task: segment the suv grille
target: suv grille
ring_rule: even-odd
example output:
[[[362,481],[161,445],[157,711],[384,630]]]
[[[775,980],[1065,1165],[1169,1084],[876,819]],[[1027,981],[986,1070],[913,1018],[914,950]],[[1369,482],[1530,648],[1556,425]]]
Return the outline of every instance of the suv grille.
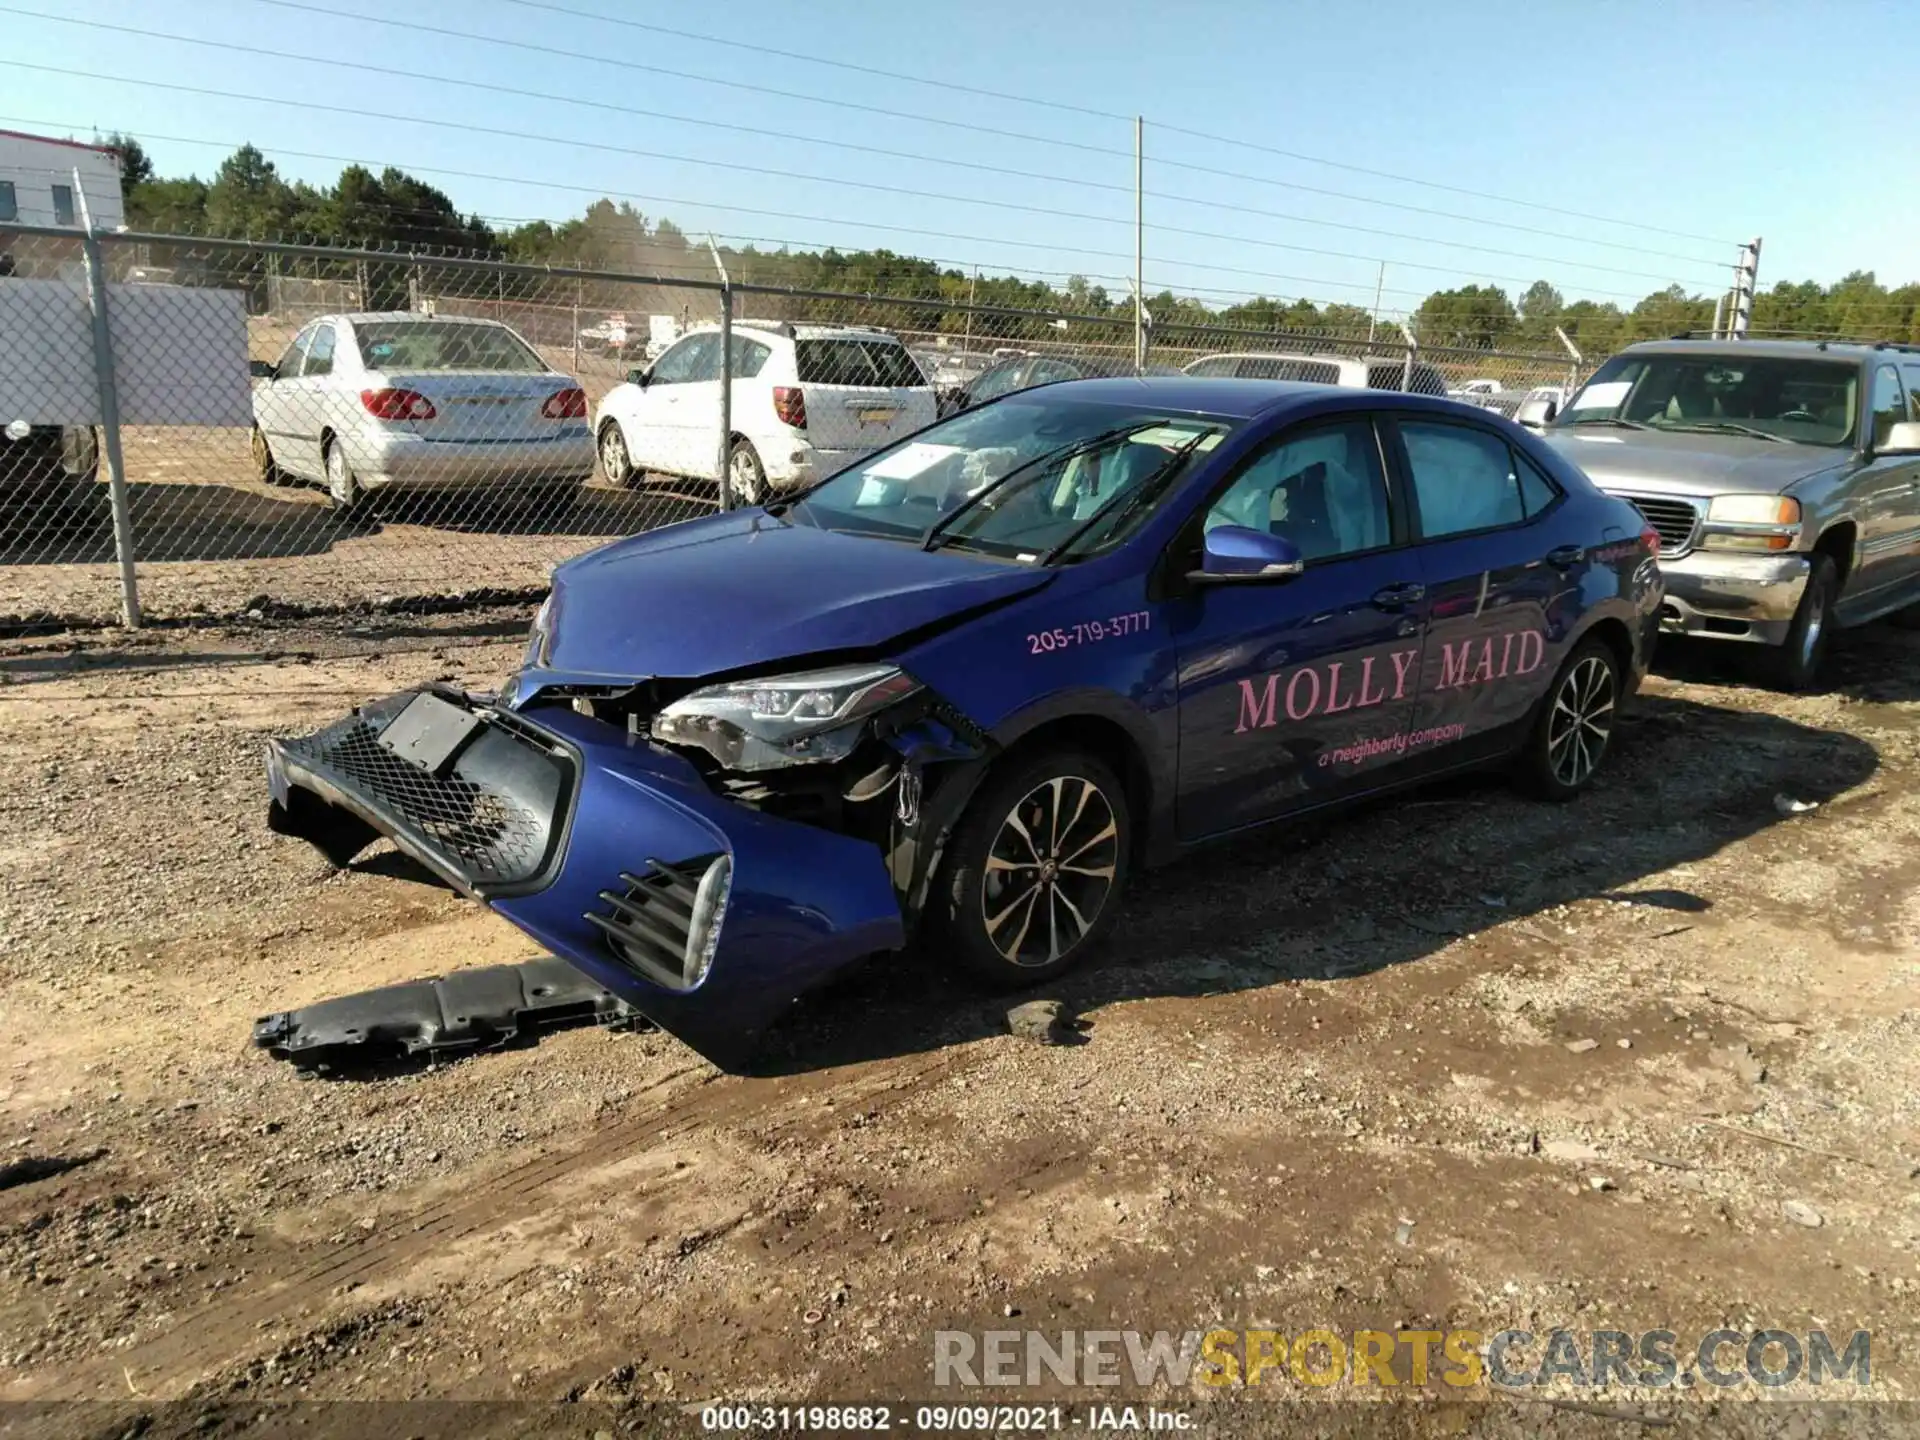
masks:
[[[1695,539],[1699,520],[1699,510],[1692,501],[1675,497],[1620,494],[1618,498],[1628,500],[1660,536],[1662,558],[1671,558],[1690,549]]]

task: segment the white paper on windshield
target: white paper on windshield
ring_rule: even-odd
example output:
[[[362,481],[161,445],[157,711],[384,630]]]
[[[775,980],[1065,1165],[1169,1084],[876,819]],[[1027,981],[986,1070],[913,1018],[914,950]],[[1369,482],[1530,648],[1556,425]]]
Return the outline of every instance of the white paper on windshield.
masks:
[[[924,442],[914,442],[868,466],[865,473],[872,478],[905,480],[918,476],[942,461],[963,452],[962,447]]]
[[[1615,381],[1591,384],[1581,392],[1570,408],[1575,411],[1591,409],[1602,410],[1613,410],[1623,403],[1632,386],[1633,381]]]
[[[1196,430],[1170,426],[1157,426],[1134,432],[1127,437],[1133,443],[1149,444],[1172,449],[1176,449],[1194,440]],[[1215,447],[1223,437],[1219,431],[1205,433],[1195,446],[1196,452],[1205,453]]]

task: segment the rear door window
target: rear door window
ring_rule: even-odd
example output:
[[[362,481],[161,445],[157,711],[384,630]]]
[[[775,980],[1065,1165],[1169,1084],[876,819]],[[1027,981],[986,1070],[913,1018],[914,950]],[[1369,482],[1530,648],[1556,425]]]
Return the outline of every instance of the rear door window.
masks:
[[[1915,422],[1920,422],[1920,365],[1907,365],[1905,369],[1906,386],[1909,400],[1910,419]]]
[[[797,379],[802,384],[884,388],[921,388],[927,383],[903,345],[879,340],[836,338],[828,339],[801,339],[796,342]]]
[[[332,325],[322,325],[314,333],[307,348],[302,374],[307,378],[325,376],[332,374],[336,339],[336,333]]]
[[[1883,365],[1876,370],[1872,393],[1872,442],[1876,447],[1884,444],[1892,426],[1908,418],[1908,401],[1895,366]]]
[[[1402,420],[1399,429],[1406,453],[1424,538],[1430,539],[1519,524],[1527,515],[1511,450],[1500,437],[1466,426]]]

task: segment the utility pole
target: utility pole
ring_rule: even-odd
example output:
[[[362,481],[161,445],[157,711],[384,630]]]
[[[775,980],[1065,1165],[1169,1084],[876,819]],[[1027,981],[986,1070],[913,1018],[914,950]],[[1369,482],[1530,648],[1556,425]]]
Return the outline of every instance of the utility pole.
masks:
[[[1135,250],[1134,261],[1135,313],[1134,360],[1136,374],[1144,369],[1145,351],[1144,279],[1143,272],[1143,117],[1136,115],[1135,126],[1135,206],[1134,229]]]
[[[1383,293],[1386,262],[1382,260],[1379,267],[1375,300],[1370,321],[1368,340],[1368,347],[1372,346],[1378,325]]]
[[[1740,258],[1735,268],[1735,283],[1732,313],[1729,318],[1729,337],[1736,339],[1745,339],[1748,332],[1757,284],[1757,270],[1762,240],[1757,237],[1741,247]]]

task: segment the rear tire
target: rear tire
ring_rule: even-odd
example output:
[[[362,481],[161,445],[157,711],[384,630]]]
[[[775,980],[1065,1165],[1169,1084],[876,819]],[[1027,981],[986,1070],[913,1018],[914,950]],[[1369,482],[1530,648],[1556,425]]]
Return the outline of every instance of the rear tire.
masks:
[[[287,484],[287,478],[273,458],[271,450],[262,431],[255,425],[250,438],[251,455],[257,480],[265,486],[277,487]]]
[[[340,514],[350,516],[357,515],[365,509],[365,493],[357,479],[338,439],[330,437],[325,444],[323,458],[328,492],[333,509]]]
[[[932,931],[957,967],[994,989],[1012,990],[1046,982],[1068,971],[1098,945],[1116,917],[1127,880],[1132,839],[1130,807],[1124,788],[1109,767],[1090,755],[1068,749],[1035,755],[987,778],[955,833],[941,875],[930,898]]]
[[[1832,612],[1839,588],[1838,572],[1831,558],[1819,553],[1813,557],[1806,586],[1784,643],[1766,654],[1763,664],[1769,684],[1788,692],[1803,692],[1815,687],[1827,651],[1832,627]]]
[[[753,507],[763,504],[767,495],[767,485],[763,466],[752,444],[744,439],[735,441],[729,452],[729,471],[728,476],[733,502],[737,506]]]
[[[1519,778],[1530,792],[1547,801],[1565,802],[1589,787],[1611,747],[1622,692],[1619,660],[1607,642],[1591,636],[1578,645],[1555,676],[1520,756]]]

